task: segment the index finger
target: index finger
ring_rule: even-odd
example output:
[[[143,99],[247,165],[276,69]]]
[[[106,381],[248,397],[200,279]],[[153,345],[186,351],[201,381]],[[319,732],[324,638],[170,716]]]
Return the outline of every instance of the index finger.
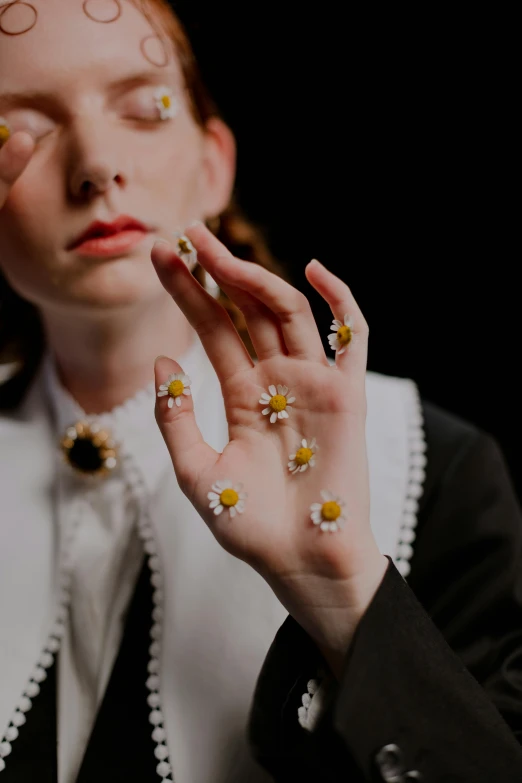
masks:
[[[25,169],[33,153],[35,145],[33,137],[28,133],[23,130],[12,135],[0,148],[0,210],[6,201],[12,186]]]

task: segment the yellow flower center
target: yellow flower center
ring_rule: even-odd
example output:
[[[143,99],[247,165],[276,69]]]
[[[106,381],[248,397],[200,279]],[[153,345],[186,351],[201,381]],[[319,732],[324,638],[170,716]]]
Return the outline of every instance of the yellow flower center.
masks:
[[[311,449],[303,447],[298,449],[295,456],[295,461],[297,465],[303,465],[308,463],[312,457],[313,453]]]
[[[321,510],[323,519],[329,521],[335,521],[341,514],[341,509],[339,505],[334,501],[330,501],[323,504]]]
[[[180,252],[186,254],[190,254],[192,250],[188,243],[184,238],[180,238],[178,241],[178,248]]]
[[[352,331],[350,326],[344,325],[339,328],[337,332],[337,336],[338,340],[341,345],[345,345],[349,344],[352,338]]]
[[[221,492],[220,497],[220,501],[223,506],[227,507],[231,507],[236,505],[239,499],[239,495],[235,490],[231,489],[226,489]]]
[[[278,412],[283,411],[287,406],[286,397],[282,395],[278,394],[272,397],[269,404],[273,411]]]
[[[169,384],[168,389],[169,394],[174,397],[178,397],[183,393],[184,389],[184,384],[179,380],[174,380]]]
[[[0,124],[0,146],[4,144],[9,138],[10,137],[10,133],[9,129],[6,125],[2,124]]]
[[[168,109],[171,105],[171,100],[169,96],[167,95],[163,95],[160,100],[164,107]]]

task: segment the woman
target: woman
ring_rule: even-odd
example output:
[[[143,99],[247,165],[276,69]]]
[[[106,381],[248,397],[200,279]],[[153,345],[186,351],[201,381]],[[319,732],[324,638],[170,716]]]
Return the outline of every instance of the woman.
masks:
[[[522,769],[520,518],[499,453],[490,438],[426,405],[420,408],[413,383],[365,375],[368,328],[347,286],[314,260],[306,269],[307,279],[333,309],[335,365],[327,360],[306,298],[262,265],[238,260],[202,224],[227,212],[234,180],[234,139],[203,91],[179,20],[163,1],[48,0],[45,4],[14,2],[0,8],[0,250],[4,306],[3,359],[12,358],[15,372],[2,386],[2,544],[0,552],[0,764],[5,781],[205,781],[520,780]],[[211,283],[217,283],[235,320],[239,309],[258,360],[254,363]],[[228,212],[222,228],[248,233]],[[425,473],[423,413],[429,458]]]

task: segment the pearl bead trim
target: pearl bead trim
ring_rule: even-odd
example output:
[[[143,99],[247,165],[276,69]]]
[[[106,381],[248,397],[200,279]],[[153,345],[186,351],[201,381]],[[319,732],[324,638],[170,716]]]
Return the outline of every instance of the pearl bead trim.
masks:
[[[70,589],[72,562],[72,547],[77,530],[82,517],[83,499],[79,499],[75,504],[71,522],[65,533],[59,560],[60,564],[58,576],[58,594],[56,602],[55,618],[45,645],[24,689],[23,693],[16,706],[5,734],[0,743],[0,772],[6,769],[6,763],[4,759],[9,756],[12,750],[12,743],[19,737],[19,730],[26,722],[26,714],[32,708],[32,701],[40,692],[40,684],[47,678],[47,670],[51,668],[54,663],[56,655],[60,648],[69,614],[70,598]]]
[[[152,738],[156,746],[154,752],[157,761],[156,772],[161,779],[167,783],[173,783],[174,780],[162,710],[160,671],[161,650],[163,633],[164,607],[164,585],[160,559],[150,516],[148,490],[140,471],[129,453],[123,453],[122,462],[130,490],[137,501],[140,509],[138,527],[138,532],[143,544],[151,574],[151,583],[154,588],[153,597],[152,623],[150,631],[151,643],[149,649],[148,677],[145,683],[149,692],[147,703],[150,708],[149,721],[153,728]]]
[[[413,543],[416,537],[417,515],[420,499],[423,493],[423,488],[425,477],[425,469],[427,461],[426,454],[427,447],[425,437],[422,407],[419,392],[415,383],[409,382],[412,393],[410,407],[408,414],[408,435],[409,457],[408,480],[407,492],[403,507],[403,513],[394,562],[404,579],[409,575],[411,568],[410,561],[413,555]]]

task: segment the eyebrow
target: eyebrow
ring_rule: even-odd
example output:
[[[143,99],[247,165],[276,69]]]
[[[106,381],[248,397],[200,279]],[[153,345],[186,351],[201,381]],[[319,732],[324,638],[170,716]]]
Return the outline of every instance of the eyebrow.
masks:
[[[106,91],[114,97],[121,94],[128,90],[148,83],[159,84],[173,80],[173,74],[165,74],[156,70],[147,69],[116,79],[109,83]],[[22,105],[23,106],[36,105],[44,107],[53,105],[57,103],[56,96],[54,93],[43,90],[38,90],[33,89],[25,91],[0,93],[0,107],[5,108]]]

